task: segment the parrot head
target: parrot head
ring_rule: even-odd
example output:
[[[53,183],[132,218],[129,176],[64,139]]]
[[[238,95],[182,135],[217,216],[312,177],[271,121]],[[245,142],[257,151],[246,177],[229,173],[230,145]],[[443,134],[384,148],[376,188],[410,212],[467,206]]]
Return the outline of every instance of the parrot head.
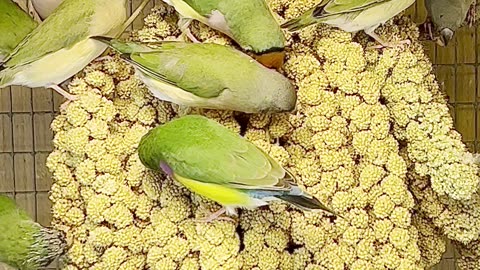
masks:
[[[440,38],[439,42],[442,44],[438,44],[442,46],[447,46],[448,44],[452,39],[454,35],[454,31],[448,28],[443,28],[440,32]]]
[[[271,113],[288,112],[292,112],[296,107],[296,103],[297,97],[295,89],[292,86],[292,89],[287,89],[283,88],[275,94],[271,96],[270,105],[268,106],[263,110],[260,111],[263,113]]]

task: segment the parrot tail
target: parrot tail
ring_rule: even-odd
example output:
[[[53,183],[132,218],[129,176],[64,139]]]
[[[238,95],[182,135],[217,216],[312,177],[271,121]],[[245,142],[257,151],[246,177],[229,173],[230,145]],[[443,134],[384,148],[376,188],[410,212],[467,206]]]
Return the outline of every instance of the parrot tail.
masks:
[[[91,38],[106,44],[113,49],[118,52],[124,54],[130,54],[136,52],[149,52],[153,51],[153,49],[145,45],[138,43],[123,41],[118,40],[110,37],[100,36],[92,36]]]
[[[310,198],[305,196],[289,195],[278,195],[280,196],[275,196],[279,199],[283,200],[296,206],[302,209],[303,210],[322,210],[326,211],[335,215],[337,215],[335,212],[324,205],[318,200],[315,198]]]
[[[290,31],[292,32],[297,31],[303,28],[313,24],[316,23],[316,19],[314,16],[318,7],[314,7],[303,14],[299,17],[288,21],[282,24],[280,28],[286,28]]]
[[[330,213],[336,216],[341,216],[320,202],[320,201],[309,194],[305,192],[297,186],[295,182],[291,181],[287,181],[291,189],[288,194],[284,194],[274,195],[274,197],[287,202],[301,209],[306,211],[317,210],[322,210]]]

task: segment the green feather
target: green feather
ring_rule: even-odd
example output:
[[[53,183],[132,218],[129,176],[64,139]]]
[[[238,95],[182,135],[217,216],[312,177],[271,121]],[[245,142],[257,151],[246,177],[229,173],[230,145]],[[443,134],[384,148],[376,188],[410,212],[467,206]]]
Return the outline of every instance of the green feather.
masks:
[[[0,0],[0,47],[0,63],[3,58],[10,54],[11,51],[22,41],[24,37],[32,31],[38,25],[35,21],[14,2],[10,0]]]
[[[339,28],[348,32],[355,32],[363,30],[369,33],[373,32],[380,24],[384,23],[404,10],[414,3],[416,0],[323,0],[323,1],[297,18],[290,20],[280,26],[283,28],[287,28],[291,31],[296,31],[313,24],[318,23],[325,23]]]
[[[176,119],[153,129],[143,136],[138,147],[138,152],[141,162],[147,167],[154,170],[163,170],[172,177],[192,191],[217,202],[228,208],[237,207],[253,208],[267,204],[272,200],[284,200],[304,210],[323,210],[336,214],[316,199],[301,190],[293,181],[293,177],[266,153],[250,142],[215,121],[202,116],[194,115],[188,115]]]
[[[214,121],[200,116],[184,116],[152,130],[141,140],[139,148],[139,155],[142,161],[151,169],[158,169],[161,161],[165,162],[178,174],[184,177],[208,183],[213,183],[229,185],[239,185],[259,187],[276,185],[286,173],[280,166],[254,145]]]
[[[222,0],[183,0],[198,13],[194,17],[199,16],[203,17],[202,21],[211,27],[221,31],[230,36],[245,50],[249,50],[259,54],[275,51],[280,51],[284,49],[285,43],[285,37],[272,13],[264,0],[238,0],[234,1]],[[219,27],[214,22],[207,20],[212,16],[213,12],[218,12],[223,15],[227,24]],[[178,3],[183,1],[181,0],[170,1],[180,14],[187,13]],[[226,28],[223,32],[221,28]]]
[[[144,81],[156,97],[183,105],[215,109],[224,109],[240,111],[249,113],[260,112],[276,112],[293,110],[296,103],[296,93],[290,81],[279,73],[264,67],[245,54],[230,47],[209,43],[196,44],[180,42],[159,42],[152,44],[157,46],[153,49],[143,44],[131,42],[124,42],[103,37],[91,37],[106,43],[124,55],[122,57],[136,67],[139,72],[139,78]]]
[[[56,231],[45,228],[31,220],[27,213],[18,207],[13,200],[3,195],[0,195],[0,261],[21,270],[32,270],[47,266],[56,258],[64,252],[65,248],[65,241],[63,235]]]
[[[117,34],[122,30],[121,26],[125,22],[127,0],[65,0],[58,6],[51,15],[29,34],[25,38],[11,53],[7,58],[0,73],[0,88],[12,85],[20,85],[30,87],[49,87],[58,85],[77,73],[106,49],[104,44],[89,39],[89,36]]]
[[[64,0],[55,10],[41,25],[29,34],[27,38],[16,48],[8,58],[5,67],[13,67],[19,65],[24,65],[34,61],[48,54],[64,48],[69,48],[89,36],[89,23],[94,12],[95,5],[93,0],[82,1],[72,0]],[[55,16],[55,14],[70,14],[67,16]]]

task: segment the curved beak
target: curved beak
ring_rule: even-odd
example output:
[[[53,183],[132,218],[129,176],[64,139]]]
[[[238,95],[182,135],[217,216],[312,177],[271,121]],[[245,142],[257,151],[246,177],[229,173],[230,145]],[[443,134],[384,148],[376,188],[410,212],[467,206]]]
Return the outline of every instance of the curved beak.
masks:
[[[440,31],[441,36],[440,37],[440,41],[443,45],[441,46],[447,46],[448,44],[452,39],[454,35],[454,33],[451,29],[447,28],[445,28]]]
[[[266,53],[259,55],[253,55],[254,60],[255,59],[263,65],[268,68],[280,69],[283,65],[286,53],[282,50],[283,51],[277,51]]]

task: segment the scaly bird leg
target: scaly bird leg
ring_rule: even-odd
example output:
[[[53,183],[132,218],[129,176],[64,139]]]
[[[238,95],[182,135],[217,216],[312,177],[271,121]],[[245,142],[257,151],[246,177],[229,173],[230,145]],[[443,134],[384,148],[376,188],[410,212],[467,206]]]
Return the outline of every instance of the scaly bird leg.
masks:
[[[193,20],[193,19],[186,18],[182,17],[183,18],[180,18],[178,22],[178,26],[181,32],[181,34],[179,37],[179,39],[183,39],[181,38],[185,35],[194,43],[202,43],[196,39],[196,38],[191,32],[189,28],[190,25]]]
[[[427,25],[428,33],[431,40],[434,40],[433,32],[432,27],[432,23],[429,22]]]
[[[396,42],[387,42],[382,39],[382,38],[372,31],[373,32],[367,33],[367,34],[377,41],[380,45],[371,46],[366,49],[378,49],[386,47],[394,48],[395,47],[403,47],[404,44],[408,44],[407,45],[411,44],[411,41],[409,40],[404,40]]]
[[[198,222],[204,222],[208,223],[213,221],[215,220],[219,220],[234,221],[232,218],[228,217],[219,217],[223,214],[226,213],[226,209],[227,208],[223,207],[217,211],[206,217],[195,220]]]
[[[473,27],[475,23],[476,19],[476,10],[477,6],[476,4],[476,0],[475,0],[470,7],[470,8],[467,14],[467,18],[466,19],[469,26],[469,27]]]
[[[49,88],[51,88],[61,95],[67,99],[67,101],[63,103],[60,107],[60,111],[61,109],[62,111],[66,109],[66,107],[70,102],[78,99],[78,97],[69,93],[57,85],[50,85],[46,87]]]
[[[104,55],[106,56],[101,56],[95,59],[94,62],[99,62],[107,60],[113,60],[114,58],[115,57],[108,55]]]

